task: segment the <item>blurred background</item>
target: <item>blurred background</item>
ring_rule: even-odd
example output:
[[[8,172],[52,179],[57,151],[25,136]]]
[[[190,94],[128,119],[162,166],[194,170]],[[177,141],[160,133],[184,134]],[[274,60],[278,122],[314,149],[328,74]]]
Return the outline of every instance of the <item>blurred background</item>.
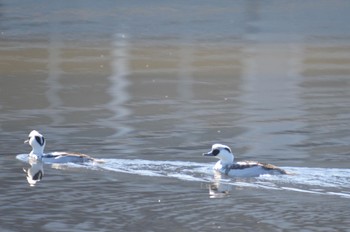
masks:
[[[0,1],[0,84],[1,132],[12,136],[3,136],[2,152],[19,152],[24,149],[12,145],[13,138],[22,138],[32,129],[36,129],[47,135],[50,145],[86,146],[89,152],[92,146],[103,145],[98,151],[110,154],[124,146],[128,149],[159,149],[209,145],[215,141],[234,145],[239,151],[260,154],[269,159],[278,155],[280,159],[302,163],[312,155],[317,155],[322,162],[335,159],[334,167],[341,165],[345,154],[349,154],[349,121],[350,105],[349,78],[350,48],[349,43],[350,27],[347,1],[320,1],[316,4],[312,1],[200,1],[149,1],[145,2],[133,1]]]

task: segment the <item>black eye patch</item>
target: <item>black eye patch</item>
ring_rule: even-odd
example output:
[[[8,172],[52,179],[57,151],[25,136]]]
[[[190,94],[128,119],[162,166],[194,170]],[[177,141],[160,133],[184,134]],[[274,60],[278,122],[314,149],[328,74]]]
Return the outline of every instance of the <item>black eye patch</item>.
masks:
[[[212,152],[213,155],[216,156],[220,153],[220,150],[218,149],[214,149]]]
[[[42,146],[43,146],[45,141],[44,137],[36,136],[35,135],[35,140]]]

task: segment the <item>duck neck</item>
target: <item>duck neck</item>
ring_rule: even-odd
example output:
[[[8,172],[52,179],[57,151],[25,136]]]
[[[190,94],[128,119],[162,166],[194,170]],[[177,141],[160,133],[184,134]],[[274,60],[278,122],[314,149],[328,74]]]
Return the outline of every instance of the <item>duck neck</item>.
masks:
[[[221,165],[224,166],[232,165],[234,162],[234,157],[232,156],[228,157],[225,157],[225,159],[221,159],[219,162],[221,162]]]
[[[38,158],[42,158],[43,154],[43,148],[39,147],[41,148],[34,148],[34,146],[32,150],[29,155],[29,156]]]
[[[231,159],[219,160],[216,164],[214,168],[214,169],[218,170],[223,169],[225,169],[230,166],[234,163],[234,159],[233,158]]]

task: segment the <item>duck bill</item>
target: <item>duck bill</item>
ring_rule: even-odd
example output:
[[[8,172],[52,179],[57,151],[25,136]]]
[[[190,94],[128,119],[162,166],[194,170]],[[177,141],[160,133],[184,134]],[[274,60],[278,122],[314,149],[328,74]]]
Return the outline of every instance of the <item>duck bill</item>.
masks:
[[[202,156],[215,156],[211,153],[213,152],[209,152],[207,153],[203,153]]]
[[[29,139],[27,140],[26,141],[25,139],[24,144],[29,144]]]

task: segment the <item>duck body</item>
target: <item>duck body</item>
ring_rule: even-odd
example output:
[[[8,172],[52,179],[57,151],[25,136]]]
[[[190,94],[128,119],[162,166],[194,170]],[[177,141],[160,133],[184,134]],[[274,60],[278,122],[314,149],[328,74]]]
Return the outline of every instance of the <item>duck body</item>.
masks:
[[[24,141],[27,143],[32,147],[32,151],[28,155],[30,159],[43,161],[41,162],[46,163],[77,163],[92,162],[96,161],[98,162],[99,161],[85,154],[78,153],[64,152],[60,152],[44,153],[44,149],[46,144],[46,141],[44,137],[38,131],[34,130],[29,134],[28,140]]]
[[[231,177],[256,177],[267,174],[272,175],[289,174],[285,170],[271,164],[263,163],[255,161],[246,161],[234,162],[234,157],[229,147],[225,145],[219,144],[214,144],[211,151],[202,155],[205,156],[210,156],[218,158],[219,160],[214,166],[214,170]]]
[[[87,155],[79,153],[59,152],[51,152],[53,153],[43,154],[41,157],[42,162],[45,163],[83,163],[88,162],[95,161],[95,159]]]
[[[269,174],[270,175],[275,175],[286,174],[288,173],[284,170],[280,168],[270,164],[262,163],[255,161],[242,161],[229,165],[222,165],[220,161],[218,161],[215,165],[213,169],[223,174],[227,175],[231,177],[257,177],[261,175]]]

